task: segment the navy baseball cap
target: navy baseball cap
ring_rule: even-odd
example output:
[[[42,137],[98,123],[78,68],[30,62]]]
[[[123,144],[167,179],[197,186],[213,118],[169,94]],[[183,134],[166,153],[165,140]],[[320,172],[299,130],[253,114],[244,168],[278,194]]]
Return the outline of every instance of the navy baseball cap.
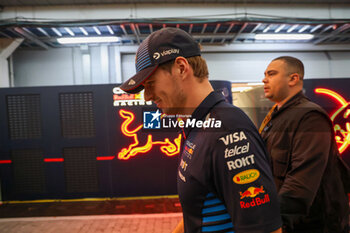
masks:
[[[145,39],[140,45],[136,54],[135,64],[137,73],[132,77],[123,83],[120,87],[123,91],[130,93],[137,93],[144,89],[143,82],[154,73],[159,65],[175,59],[177,57],[181,56],[186,58],[201,55],[199,44],[193,39],[193,37],[183,30],[176,28],[164,28],[155,32],[154,32]]]

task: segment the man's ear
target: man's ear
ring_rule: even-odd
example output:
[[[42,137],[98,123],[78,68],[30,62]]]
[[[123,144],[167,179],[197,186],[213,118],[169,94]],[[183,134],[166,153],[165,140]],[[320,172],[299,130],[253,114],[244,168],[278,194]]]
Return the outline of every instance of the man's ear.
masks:
[[[288,84],[290,85],[288,86],[297,86],[295,85],[299,84],[300,80],[300,75],[298,73],[294,73],[290,75]]]
[[[174,63],[175,65],[176,71],[179,75],[183,76],[188,72],[189,68],[189,64],[186,58],[180,56],[176,58]]]

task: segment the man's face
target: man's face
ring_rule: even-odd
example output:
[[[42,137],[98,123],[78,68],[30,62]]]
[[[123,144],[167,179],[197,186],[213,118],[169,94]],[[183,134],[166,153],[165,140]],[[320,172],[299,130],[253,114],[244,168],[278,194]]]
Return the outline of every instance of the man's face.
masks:
[[[286,64],[281,60],[275,60],[277,61],[272,61],[268,66],[265,72],[264,71],[265,78],[262,80],[264,84],[264,89],[265,97],[269,99],[274,102],[278,103],[282,101],[289,96],[289,87],[288,83],[289,79],[289,75],[290,75]]]
[[[159,108],[166,114],[177,114],[183,107],[186,98],[182,90],[179,76],[174,75],[175,72],[169,72],[160,68],[157,68],[153,75],[146,80],[143,85],[145,90],[144,96],[146,101],[152,100],[157,106]]]

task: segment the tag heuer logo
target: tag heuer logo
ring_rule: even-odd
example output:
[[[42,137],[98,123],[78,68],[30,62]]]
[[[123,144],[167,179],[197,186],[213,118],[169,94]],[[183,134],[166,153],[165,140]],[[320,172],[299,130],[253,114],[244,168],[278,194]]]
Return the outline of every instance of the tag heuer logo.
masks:
[[[128,83],[128,85],[132,85],[136,84],[136,83],[132,78]]]
[[[153,58],[156,60],[160,58],[160,54],[157,52],[153,54]]]

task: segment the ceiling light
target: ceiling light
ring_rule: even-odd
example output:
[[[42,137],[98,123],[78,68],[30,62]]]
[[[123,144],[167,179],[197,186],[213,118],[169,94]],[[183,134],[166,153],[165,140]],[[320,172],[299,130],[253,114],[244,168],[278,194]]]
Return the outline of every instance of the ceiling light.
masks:
[[[61,32],[57,29],[53,27],[52,29],[58,36],[62,36]]]
[[[64,27],[64,28],[71,36],[75,36],[74,32],[70,29],[68,27]]]
[[[310,27],[310,25],[306,25],[304,26],[300,29],[299,29],[298,33],[302,33],[303,32]]]
[[[310,30],[310,33],[312,33],[317,30],[323,26],[323,24],[320,24],[314,27],[314,28]]]
[[[275,33],[277,33],[282,30],[285,26],[285,24],[283,24],[279,26],[275,31]]]
[[[85,36],[86,36],[90,35],[88,33],[83,27],[79,27],[80,31],[81,30]]]
[[[76,44],[93,43],[104,43],[113,42],[117,42],[121,39],[118,37],[112,36],[110,37],[73,37],[59,38],[57,39],[58,43],[63,44]]]
[[[110,34],[114,35],[114,31],[112,29],[108,24],[107,27],[107,28],[110,33]]]
[[[48,33],[40,27],[36,28],[43,34],[48,37],[50,37]]]
[[[93,28],[98,35],[101,35],[101,33],[99,29],[95,26],[93,26]]]
[[[256,34],[255,37],[256,40],[309,40],[313,38],[315,36],[311,34]]]
[[[291,32],[299,26],[300,25],[296,24],[292,26],[286,31],[289,33]]]
[[[263,31],[263,33],[266,33],[270,28],[270,26],[267,26]]]

